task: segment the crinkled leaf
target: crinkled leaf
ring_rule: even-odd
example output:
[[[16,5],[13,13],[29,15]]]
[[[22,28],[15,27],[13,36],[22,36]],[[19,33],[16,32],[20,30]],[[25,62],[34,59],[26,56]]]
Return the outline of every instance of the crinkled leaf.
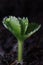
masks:
[[[11,16],[8,18],[4,18],[3,23],[6,28],[13,33],[13,35],[17,36],[15,37],[23,40],[24,40],[28,37],[29,37],[35,33],[37,31],[38,31],[41,26],[42,25],[39,25],[35,23],[29,23],[28,18],[18,18]]]
[[[35,23],[29,23],[26,33],[26,36],[29,37],[34,34],[34,33],[40,29],[41,25],[39,25]]]
[[[28,21],[29,23],[28,18],[22,17],[24,18],[18,18],[20,22],[21,28],[21,34],[24,35],[26,31],[28,26]]]
[[[19,37],[21,33],[21,28],[19,22],[19,20],[15,17],[10,16],[9,18],[5,18],[3,21],[4,26],[10,31],[17,37]]]

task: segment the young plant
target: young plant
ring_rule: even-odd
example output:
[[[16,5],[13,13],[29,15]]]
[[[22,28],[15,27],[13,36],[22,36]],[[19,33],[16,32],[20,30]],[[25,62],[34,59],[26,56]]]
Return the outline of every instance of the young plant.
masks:
[[[16,37],[18,41],[18,61],[20,64],[23,60],[23,44],[24,40],[31,36],[32,35],[37,31],[40,29],[41,25],[39,25],[35,23],[29,23],[29,21],[27,17],[25,18],[26,17],[21,18],[17,18],[12,16],[7,17],[9,18],[4,18],[3,21],[3,25]]]

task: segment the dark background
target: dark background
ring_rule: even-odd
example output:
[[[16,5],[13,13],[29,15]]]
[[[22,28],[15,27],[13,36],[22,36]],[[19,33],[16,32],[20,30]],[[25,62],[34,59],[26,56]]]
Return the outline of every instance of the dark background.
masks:
[[[17,51],[16,46],[17,48],[17,39],[3,26],[2,21],[5,16],[10,16],[10,15],[18,17],[28,17],[28,18],[30,22],[34,22],[38,23],[42,25],[39,31],[29,38],[24,42],[24,51],[23,55],[24,57],[24,61],[27,62],[27,65],[43,65],[43,0],[0,0],[0,65],[8,65],[12,63],[12,61],[13,63],[17,56]]]

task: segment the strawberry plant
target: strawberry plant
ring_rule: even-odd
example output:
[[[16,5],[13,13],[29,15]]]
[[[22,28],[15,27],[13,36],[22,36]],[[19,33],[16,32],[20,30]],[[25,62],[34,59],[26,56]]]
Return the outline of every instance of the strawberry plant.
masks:
[[[17,38],[18,44],[18,60],[17,58],[18,63],[21,63],[23,60],[23,46],[24,40],[31,36],[32,35],[37,31],[40,29],[41,25],[39,25],[35,23],[29,23],[29,21],[27,17],[25,18],[26,17],[20,18],[21,17],[16,18],[15,16],[9,16],[8,18],[4,18],[3,20],[3,24],[5,27],[6,28]]]

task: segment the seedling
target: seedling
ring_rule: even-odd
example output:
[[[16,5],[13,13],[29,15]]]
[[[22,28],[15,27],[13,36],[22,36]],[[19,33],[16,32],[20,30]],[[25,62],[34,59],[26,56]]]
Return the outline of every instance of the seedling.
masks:
[[[3,20],[3,24],[5,27],[6,28],[17,38],[18,42],[18,60],[17,60],[20,64],[23,60],[23,44],[24,40],[31,36],[32,35],[37,31],[40,29],[41,25],[39,25],[35,23],[29,23],[29,21],[27,17],[25,18],[26,17],[20,18],[19,17],[17,18],[14,16],[15,17],[11,16],[7,17],[9,18],[4,18]]]

